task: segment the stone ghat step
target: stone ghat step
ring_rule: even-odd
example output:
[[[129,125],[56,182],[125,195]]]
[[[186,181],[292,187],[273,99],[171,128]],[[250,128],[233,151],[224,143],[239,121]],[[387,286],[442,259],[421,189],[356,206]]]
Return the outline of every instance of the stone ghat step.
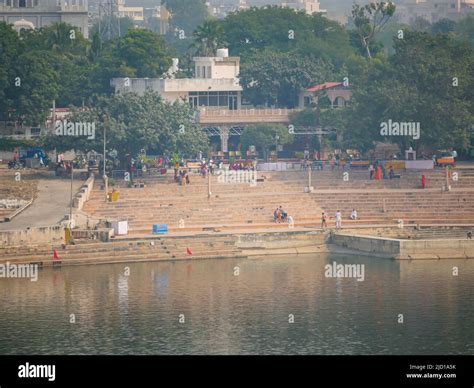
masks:
[[[371,188],[337,186],[319,187],[314,184],[312,186],[314,190],[311,194],[305,192],[306,185],[286,189],[280,188],[266,188],[259,191],[249,188],[248,190],[236,189],[223,193],[212,189],[211,201],[230,200],[241,198],[281,198],[295,197],[303,199],[305,197],[319,195],[325,196],[335,194],[350,194],[374,196],[409,195],[458,195],[462,194],[466,195],[474,193],[474,181],[473,184],[463,187],[451,185],[452,191],[446,192],[442,189],[442,185],[435,187],[431,186],[426,189],[420,187],[406,188],[408,187],[396,188],[388,188],[384,187],[375,189]],[[144,201],[149,203],[158,201],[161,202],[185,203],[189,200],[194,201],[209,201],[207,189],[200,192],[164,192],[159,190],[139,193],[127,193],[119,190],[119,200],[116,202],[105,202],[103,192],[96,196],[91,195],[88,202],[85,204],[95,203],[103,205],[111,204],[116,205],[128,202],[134,202],[138,203]]]
[[[454,214],[444,213],[435,216],[431,213],[419,213],[408,216],[404,213],[384,213],[377,216],[371,215],[370,217],[363,214],[358,220],[350,220],[348,216],[349,212],[343,212],[343,222],[350,223],[359,223],[366,224],[383,222],[391,222],[398,219],[407,220],[429,220],[448,221],[453,220],[467,222],[474,222],[474,213],[470,215],[465,215],[461,213]],[[237,220],[227,219],[216,219],[214,223],[208,222],[193,222],[189,221],[184,224],[184,228],[179,228],[179,223],[171,222],[167,223],[169,230],[193,228],[206,229],[241,226],[253,229],[268,225],[275,225],[275,227],[282,227],[282,225],[288,226],[288,222],[275,224],[271,218],[265,221],[255,222],[240,222]],[[152,230],[153,221],[146,221],[129,222],[129,230],[140,229],[147,229]],[[309,218],[294,218],[294,225],[308,225],[320,222],[320,216]],[[334,222],[335,218],[333,212],[327,211],[329,217],[329,221]]]
[[[159,223],[164,220],[172,222],[179,222],[182,218],[184,221],[191,220],[198,222],[205,222],[210,219],[228,219],[232,218],[239,220],[252,222],[253,221],[272,219],[275,207],[262,210],[242,209],[235,211],[228,211],[217,209],[213,212],[204,212],[192,209],[184,209],[180,211],[166,212],[138,210],[105,212],[95,212],[90,214],[97,218],[120,219],[131,221],[150,220],[157,221],[153,223]],[[295,209],[284,206],[285,211],[290,215],[294,216],[298,215],[300,217],[316,216],[321,214],[322,210],[318,208],[307,211],[304,209]],[[378,210],[371,207],[369,212],[382,212],[381,205]]]
[[[154,248],[149,242],[153,242],[155,248],[160,249],[164,246],[172,246],[176,244],[173,239],[169,239],[165,235],[151,240],[137,241],[113,240],[110,242],[94,242],[77,240],[76,245],[68,245],[64,251],[59,245],[56,249],[59,256],[79,253],[89,253],[109,251],[111,248],[118,251],[130,249],[140,249],[149,247]],[[53,256],[53,247],[49,245],[41,245],[43,246],[30,247],[20,246],[4,248],[0,253],[0,259],[8,258],[20,255],[29,256],[41,255],[46,256]],[[203,247],[226,247],[233,241],[227,236],[212,236],[212,240],[208,240],[202,237],[198,239],[194,238],[189,238],[183,237],[179,238],[179,243],[194,247],[196,249]]]
[[[353,180],[364,181],[375,183],[385,182],[392,183],[403,181],[420,181],[424,174],[428,180],[446,179],[445,172],[432,172],[422,171],[414,173],[405,171],[397,172],[400,178],[375,180],[370,178],[368,171],[344,170],[346,171],[322,172],[313,170],[311,176],[313,178],[320,181],[341,180],[344,174],[349,175]],[[266,172],[257,172],[256,178],[266,183],[307,181],[308,177],[308,172],[302,173],[294,173],[287,175],[273,175]],[[239,181],[245,181],[255,178],[249,173],[239,173],[235,174],[229,174],[215,175],[211,176],[211,184],[224,184],[228,182],[238,183]],[[142,182],[157,185],[174,185],[179,186],[179,184],[172,179],[165,179],[167,180],[157,179],[152,176],[145,176],[140,178],[135,178],[134,183]],[[196,175],[190,175],[190,185],[207,185],[209,179]],[[459,180],[470,180],[474,179],[473,173],[465,171],[455,171]],[[114,180],[119,184],[127,185],[130,183],[121,178]],[[102,183],[99,179],[95,184],[98,188]]]
[[[166,196],[159,192],[149,193],[149,194],[142,192],[142,193],[130,195],[120,193],[119,201],[115,202],[105,202],[102,195],[95,197],[92,195],[86,205],[95,203],[99,206],[105,206],[109,205],[114,206],[119,206],[125,203],[136,203],[153,204],[157,202],[164,204],[171,203],[187,203],[188,201],[203,202],[209,201],[207,193],[200,195],[195,195],[191,193],[186,193],[185,195],[173,194]],[[273,197],[282,198],[296,197],[303,200],[309,197],[302,189],[299,191],[287,191],[285,192],[279,191],[255,193],[250,191],[244,192],[237,191],[233,191],[230,196],[221,196],[215,193],[212,194],[211,199],[213,201],[223,201],[228,199],[245,197],[252,198],[261,198],[263,201]]]
[[[128,219],[129,228],[132,228],[145,225],[162,224],[166,224],[170,227],[179,227],[181,219],[184,220],[184,226],[200,226],[202,227],[216,225],[246,225],[250,227],[256,224],[266,224],[274,221],[272,217],[264,217],[248,219],[249,218],[235,218],[227,216],[208,218],[204,220],[197,218],[172,218],[160,217]],[[459,219],[474,220],[474,212],[467,213],[461,210],[457,211],[442,211],[435,212],[428,210],[408,213],[404,210],[382,212],[382,210],[376,212],[372,211],[370,212],[358,209],[359,219],[366,223],[371,222],[375,222],[381,219],[398,218],[420,218],[443,219]],[[347,208],[337,207],[326,207],[324,210],[330,219],[334,218],[337,210],[341,211],[344,220],[349,220],[349,216],[352,210],[351,206]],[[307,221],[320,219],[322,213],[317,213],[309,216],[305,216],[296,214],[292,216],[295,223],[301,223]],[[116,217],[121,218],[125,219],[125,217]]]
[[[191,223],[194,225],[206,225],[224,222],[227,223],[252,224],[273,221],[273,217],[268,215],[272,212],[269,212],[264,215],[257,214],[247,215],[234,215],[231,213],[206,217],[195,216],[193,217],[177,214],[174,216],[170,215],[150,214],[143,215],[137,214],[133,216],[125,214],[109,214],[107,218],[128,220],[129,227],[142,223],[153,224],[165,224],[178,226],[182,219],[185,225]],[[456,218],[474,218],[474,209],[470,209],[450,207],[449,209],[434,209],[430,207],[419,207],[415,209],[410,209],[402,207],[394,209],[388,207],[384,213],[383,208],[377,209],[371,207],[367,209],[359,206],[325,206],[323,209],[329,217],[333,217],[337,210],[340,210],[344,218],[348,219],[353,207],[357,209],[359,217],[369,221],[378,219],[381,217],[391,217],[400,216],[404,218],[410,217],[427,216],[438,218],[445,217],[456,216]],[[288,211],[295,222],[305,220],[320,219],[322,211],[314,212],[302,212],[300,213]]]
[[[222,196],[235,194],[237,192],[242,192],[246,195],[264,194],[274,192],[284,195],[293,194],[304,194],[304,189],[307,185],[307,182],[299,182],[289,186],[279,185],[258,185],[255,187],[248,185],[229,185],[226,187],[212,186],[211,189],[213,196]],[[182,188],[162,188],[155,186],[139,189],[119,188],[120,198],[123,199],[148,196],[157,197],[157,196],[166,198],[176,196],[197,195],[202,196],[207,198],[208,187],[188,187],[187,191]],[[393,190],[421,190],[422,188],[419,182],[410,185],[404,184],[382,185],[360,184],[358,183],[338,181],[333,183],[322,184],[316,181],[312,181],[312,185],[315,190],[364,190],[368,191]],[[458,190],[474,188],[474,181],[470,182],[450,182],[451,187]],[[445,181],[433,182],[427,184],[427,189],[436,190],[441,191],[445,184]],[[91,193],[91,199],[104,202],[104,195],[103,191],[98,190]]]
[[[240,224],[231,225],[199,226],[191,226],[183,228],[169,228],[169,233],[197,232],[214,230],[219,231],[246,230],[264,230],[270,228],[276,228],[289,229],[288,224],[279,224],[270,223],[266,224],[250,224],[238,225]],[[454,218],[450,219],[444,218],[416,217],[418,218],[402,218],[405,225],[416,224],[434,224],[439,225],[455,223],[473,223],[474,219],[460,219]],[[363,219],[355,221],[349,220],[342,220],[343,227],[349,228],[353,226],[358,226],[395,225],[397,224],[398,219],[392,219],[381,218],[381,219],[368,221]],[[134,228],[129,229],[129,235],[147,235],[151,234],[152,230],[151,226],[149,227]],[[299,227],[320,228],[321,222],[319,219],[312,222],[295,222],[295,227]],[[328,222],[328,228],[335,228],[334,220]]]
[[[75,260],[85,258],[97,259],[114,257],[118,259],[123,256],[148,256],[153,255],[159,257],[164,256],[169,257],[190,256],[187,252],[187,248],[191,249],[192,255],[204,255],[211,251],[227,256],[241,253],[241,251],[235,247],[224,249],[225,248],[204,247],[200,248],[196,247],[189,247],[184,246],[180,247],[171,247],[168,249],[157,249],[125,250],[118,251],[113,249],[112,246],[108,251],[92,252],[79,252],[67,255],[63,254],[59,256],[59,260],[64,261]],[[10,263],[31,262],[35,262],[49,260],[54,261],[51,255],[20,255],[7,260],[1,258],[0,261],[9,261]]]
[[[134,253],[140,254],[153,252],[158,255],[163,254],[173,255],[174,254],[186,253],[188,247],[191,251],[198,254],[201,252],[208,252],[209,250],[218,251],[222,253],[233,252],[238,250],[234,245],[233,241],[225,242],[207,242],[204,240],[192,240],[180,239],[174,242],[169,241],[163,245],[157,244],[151,245],[150,243],[141,245],[128,246],[125,244],[110,243],[96,247],[91,247],[73,250],[62,250],[57,252],[60,260],[67,260],[85,256],[99,257],[112,255],[117,256]],[[14,262],[28,260],[38,261],[50,259],[53,260],[53,255],[48,251],[29,253],[19,251],[0,257],[0,260]]]
[[[472,208],[474,204],[474,199],[463,198],[450,198],[432,199],[424,198],[412,200],[408,198],[401,199],[389,198],[372,199],[368,198],[360,199],[353,197],[345,197],[343,198],[322,198],[314,201],[296,202],[276,201],[266,202],[261,205],[250,203],[198,204],[190,203],[186,206],[146,206],[146,204],[137,205],[125,204],[122,206],[113,206],[98,208],[91,207],[85,210],[90,213],[107,215],[110,214],[122,214],[126,213],[143,214],[179,214],[197,212],[206,216],[214,212],[225,213],[232,212],[236,213],[247,212],[273,213],[274,209],[282,205],[286,210],[295,212],[316,211],[320,208],[333,205],[337,206],[349,203],[357,204],[360,207],[368,207],[376,205],[382,207],[385,199],[385,205],[393,207],[399,206],[403,207],[414,208],[421,206],[446,207],[462,206],[467,209]]]
[[[193,220],[185,221],[184,226],[187,227],[207,227],[211,228],[226,225],[239,225],[253,227],[263,225],[274,225],[279,226],[284,225],[288,226],[288,222],[278,223],[274,222],[273,218],[268,217],[260,222],[255,222],[259,220],[237,220],[231,217],[224,218],[214,218],[215,222],[211,222],[213,219],[208,219],[201,221],[190,222]],[[349,214],[342,219],[355,223],[363,221],[367,222],[375,222],[381,219],[390,220],[392,216],[381,213],[371,217],[365,216],[358,220],[349,220]],[[313,216],[294,218],[294,222],[300,224],[307,222],[313,223],[316,221],[320,221],[321,217],[321,213]],[[153,223],[158,223],[150,220],[129,221],[129,228],[140,226],[152,227]],[[173,220],[167,226],[174,228],[179,228],[179,221]],[[328,214],[330,219],[334,219],[334,214]],[[158,220],[163,222],[163,219]]]
[[[66,260],[60,260],[60,265],[72,265],[95,264],[104,264],[125,263],[140,262],[161,261],[165,261],[207,259],[243,258],[248,257],[240,251],[233,253],[229,252],[221,254],[196,254],[190,255],[186,254],[176,255],[167,255],[147,254],[127,255],[126,257],[108,256],[97,258],[86,257]],[[42,260],[43,266],[58,266],[58,263],[52,260]],[[31,263],[27,260],[22,262],[18,261],[17,264],[24,263]]]
[[[309,171],[299,170],[297,171],[256,171],[257,177],[272,180],[291,180],[306,179]],[[369,179],[369,173],[368,169],[336,169],[332,170],[312,170],[311,175],[315,177],[324,178],[328,179],[341,176],[345,171],[358,178]],[[401,175],[401,179],[408,178],[420,178],[423,174],[428,178],[445,177],[446,172],[445,169],[437,169],[433,170],[396,170],[396,173]],[[144,174],[142,176],[134,178],[137,181],[150,181],[160,183],[175,183],[173,174],[165,175]],[[474,173],[471,169],[455,169],[451,172],[457,172],[458,176],[473,177]],[[221,173],[217,171],[211,177],[212,182],[222,178],[225,174],[230,175],[231,171],[224,171]],[[208,177],[204,177],[195,173],[190,173],[190,181],[207,181]],[[250,175],[251,171],[237,171],[237,173],[233,172],[234,176],[241,176]],[[116,182],[125,182],[123,175],[114,177]]]
[[[368,209],[372,207],[383,208],[384,204],[384,200],[371,200],[369,199],[359,200],[351,198],[339,199],[329,198],[318,201],[310,201],[303,203],[287,203],[283,201],[277,201],[260,205],[255,205],[250,203],[230,204],[214,204],[210,205],[190,204],[185,207],[176,206],[166,207],[129,206],[89,209],[89,213],[108,215],[118,214],[145,215],[188,215],[199,214],[205,217],[211,216],[214,214],[232,214],[237,215],[252,214],[273,215],[273,211],[281,205],[288,212],[314,213],[327,206],[344,206],[348,207],[352,204]],[[474,200],[469,200],[462,198],[453,200],[451,199],[445,199],[437,201],[420,200],[412,201],[408,199],[401,200],[385,199],[385,206],[392,208],[401,207],[407,209],[415,209],[419,207],[446,209],[456,208],[471,209],[474,205]]]
[[[441,190],[441,188],[413,189],[361,190],[356,188],[352,189],[349,187],[345,190],[321,190],[316,186],[314,191],[310,196],[325,196],[334,194],[338,195],[351,194],[377,196],[396,195],[400,196],[411,195],[428,195],[432,196],[437,195],[471,195],[474,190],[474,186],[471,188],[454,188],[454,191],[446,192]],[[104,197],[102,192],[92,193],[89,201],[97,201],[103,204],[117,204],[121,203],[125,200],[131,200],[148,202],[161,201],[159,202],[178,201],[183,201],[191,199],[198,200],[208,200],[207,190],[199,195],[190,192],[170,193],[165,196],[165,192],[157,190],[147,191],[120,191],[120,198],[118,202],[105,202]],[[275,188],[271,190],[265,190],[255,191],[250,187],[243,189],[235,188],[229,192],[227,196],[220,195],[213,192],[211,199],[214,200],[225,197],[240,197],[242,196],[260,198],[292,196],[303,198],[309,196],[304,191],[304,186],[287,190],[283,188]]]
[[[387,237],[405,239],[409,237],[415,239],[442,239],[447,238],[452,239],[456,238],[457,239],[466,239],[467,231],[460,233],[419,233],[415,232],[410,234],[402,234],[388,233],[383,236]]]
[[[272,222],[267,223],[249,224],[221,224],[194,226],[191,225],[184,228],[174,227],[169,227],[169,232],[172,233],[194,232],[203,231],[221,231],[242,229],[243,230],[256,230],[254,231],[270,229],[290,229],[288,223],[282,223],[280,224]],[[382,218],[377,220],[363,221],[364,220],[352,221],[346,220],[343,224],[360,225],[370,225],[391,223],[393,225],[397,224],[393,221]],[[299,222],[295,221],[295,227],[301,227],[318,228],[321,223],[320,218],[308,221]],[[151,224],[148,226],[135,227],[129,229],[129,234],[152,234],[152,228]],[[329,226],[334,225],[334,220],[328,223]]]
[[[358,176],[352,172],[342,173],[331,176],[320,176],[313,173],[311,176],[312,182],[322,184],[335,183],[339,182],[348,184],[353,183],[366,183],[373,186],[382,184],[393,185],[408,183],[421,183],[421,174],[414,176],[402,176],[401,178],[391,179],[371,180],[368,175]],[[152,187],[185,189],[184,188],[190,189],[198,187],[207,187],[208,183],[208,179],[201,179],[193,179],[186,186],[173,182],[160,182],[146,179],[140,180],[140,183],[144,183],[146,187],[138,188],[128,188],[128,182],[120,181],[116,182],[123,188],[127,188],[134,191],[146,189]],[[289,179],[272,178],[268,179],[262,175],[257,175],[257,185],[252,187],[285,185],[290,186],[296,184],[303,184],[308,182],[308,175]],[[234,186],[238,186],[249,185],[251,178],[243,176],[234,178],[217,178],[213,177],[211,180],[211,186],[215,187],[226,188]],[[456,184],[464,182],[474,182],[474,176],[465,175],[458,172],[457,181],[450,178],[450,182]],[[446,182],[446,175],[438,175],[434,176],[426,175],[427,183],[432,182]],[[99,180],[94,186],[94,189],[100,189],[102,185]],[[342,178],[348,177],[347,181]]]
[[[98,211],[90,213],[99,218],[106,218],[113,219],[122,218],[130,221],[141,220],[154,220],[158,221],[163,220],[178,222],[180,219],[187,220],[193,220],[196,222],[205,221],[211,219],[229,219],[233,218],[237,220],[254,221],[265,219],[273,219],[273,212],[277,205],[263,209],[256,209],[244,208],[228,210],[226,208],[218,209],[209,212],[196,209],[182,209],[168,212],[149,209],[136,209],[108,211]],[[344,202],[324,202],[319,205],[322,207],[310,206],[307,208],[293,208],[282,205],[286,212],[294,217],[312,217],[320,215],[322,211],[335,210],[347,210],[351,211],[355,207],[360,213],[371,214],[379,214],[384,212],[384,204],[372,202],[366,204],[355,201],[346,201]],[[433,213],[460,212],[468,214],[472,214],[474,210],[472,204],[455,203],[437,204],[416,203],[416,204],[409,203],[391,204],[387,203],[385,206],[385,213],[404,211],[406,215],[419,212],[425,213],[429,212]]]
[[[421,182],[422,172],[415,175],[409,175],[402,173],[400,178],[375,180],[370,178],[368,173],[360,174],[353,171],[338,172],[337,174],[323,175],[313,172],[310,177],[316,182],[332,182],[343,181],[343,176],[349,176],[349,181],[364,182],[372,184],[398,184],[401,182]],[[285,177],[270,177],[266,174],[257,173],[257,178],[258,182],[257,186],[261,184],[287,184],[308,181],[308,173],[299,176]],[[219,177],[213,176],[211,179],[211,185],[224,187],[232,185],[247,184],[253,177],[244,175],[228,176],[223,176]],[[145,185],[155,186],[184,187],[177,183],[172,181],[158,181],[148,178],[144,178],[136,181],[145,183]],[[207,187],[208,182],[207,178],[203,179],[199,177],[192,176],[187,187],[203,186]],[[474,181],[474,176],[461,172],[457,172],[457,182],[450,178],[453,183],[458,183],[464,181]],[[441,174],[424,174],[428,181],[441,181],[446,179],[445,173]],[[125,181],[120,180],[116,182],[122,185],[129,184]],[[95,188],[101,187],[101,182],[97,181]]]
[[[197,251],[206,250],[210,248],[222,250],[229,250],[229,246],[232,246],[232,241],[217,241],[193,240],[180,239],[176,242],[168,241],[162,244],[158,243],[150,244],[122,244],[108,243],[105,245],[91,246],[74,249],[70,249],[76,246],[69,246],[65,249],[57,249],[58,257],[63,258],[74,257],[80,255],[101,255],[110,253],[112,251],[118,254],[134,251],[140,252],[150,250],[159,252],[172,250],[184,246],[191,247]],[[20,249],[12,251],[1,256],[0,257],[1,260],[14,260],[23,257],[44,257],[49,258],[53,257],[52,248],[35,251],[37,252],[25,252]]]

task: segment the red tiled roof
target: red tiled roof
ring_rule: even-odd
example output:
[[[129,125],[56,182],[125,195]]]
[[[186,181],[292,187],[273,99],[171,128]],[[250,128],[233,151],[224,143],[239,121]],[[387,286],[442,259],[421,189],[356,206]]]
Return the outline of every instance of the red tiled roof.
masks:
[[[326,83],[319,84],[306,89],[306,91],[311,92],[315,92],[317,91],[335,87],[344,84],[341,82],[324,82]]]
[[[54,110],[58,113],[59,112],[68,112],[71,110],[68,108],[57,108]],[[54,109],[50,108],[50,112],[54,111],[52,110]]]

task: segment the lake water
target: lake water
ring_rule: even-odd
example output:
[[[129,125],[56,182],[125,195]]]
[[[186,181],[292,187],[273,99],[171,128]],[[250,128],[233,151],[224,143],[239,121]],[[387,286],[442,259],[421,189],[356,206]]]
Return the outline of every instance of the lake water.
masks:
[[[399,262],[372,258],[311,255],[289,257],[281,256],[263,258],[142,263],[50,268],[40,271],[37,283],[26,279],[0,279],[0,354],[470,354],[474,354],[474,260],[416,261]],[[365,264],[364,279],[325,277],[325,265],[335,262],[339,264]],[[453,267],[458,267],[458,275],[453,277]],[[125,275],[127,265],[130,272],[129,277]]]

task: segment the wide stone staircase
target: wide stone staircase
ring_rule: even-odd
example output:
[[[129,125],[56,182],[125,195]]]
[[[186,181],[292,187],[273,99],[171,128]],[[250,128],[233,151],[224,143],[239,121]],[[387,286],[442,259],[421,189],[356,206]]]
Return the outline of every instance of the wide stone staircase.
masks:
[[[107,243],[97,242],[77,241],[76,245],[70,245],[63,247],[57,245],[56,250],[59,260],[53,260],[53,246],[47,245],[13,246],[0,248],[0,257],[2,262],[9,262],[13,264],[28,263],[37,263],[46,266],[53,266],[59,262],[69,265],[112,263],[157,260],[169,260],[198,259],[240,257],[246,257],[236,245],[233,238],[227,235],[210,237],[205,235],[194,237],[175,237],[163,236],[145,240],[133,239],[113,240]]]
[[[315,171],[311,172],[311,186],[315,189],[310,195],[304,190],[308,183],[308,171],[258,172],[258,183],[254,187],[246,183],[221,183],[215,175],[211,179],[212,196],[208,198],[207,178],[191,174],[191,185],[178,186],[169,174],[161,176],[144,176],[140,179],[147,186],[143,188],[127,188],[125,181],[116,180],[116,187],[120,195],[119,202],[105,202],[103,192],[97,182],[88,202],[84,205],[84,211],[96,219],[128,220],[130,235],[151,235],[153,224],[168,224],[170,233],[263,229],[274,228],[289,228],[287,223],[279,224],[273,223],[273,211],[281,205],[294,220],[296,227],[319,226],[323,209],[332,219],[337,209],[342,211],[344,225],[395,224],[400,218],[406,223],[429,223],[438,224],[461,223],[474,223],[474,170],[458,170],[458,181],[450,180],[452,190],[448,192],[441,190],[446,181],[444,170],[402,172],[400,179],[375,181],[369,180],[367,172],[354,170]],[[348,218],[353,208],[358,210],[359,220],[351,222]],[[427,175],[427,189],[421,189],[421,174]]]

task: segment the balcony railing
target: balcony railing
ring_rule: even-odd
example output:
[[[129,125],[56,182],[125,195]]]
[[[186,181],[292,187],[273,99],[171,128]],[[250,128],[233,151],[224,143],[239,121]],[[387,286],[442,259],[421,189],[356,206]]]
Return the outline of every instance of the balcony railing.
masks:
[[[226,109],[204,108],[200,108],[198,117],[200,123],[233,123],[270,122],[279,123],[288,122],[290,113],[297,111],[296,109],[277,108],[259,109],[240,109],[234,110]]]

